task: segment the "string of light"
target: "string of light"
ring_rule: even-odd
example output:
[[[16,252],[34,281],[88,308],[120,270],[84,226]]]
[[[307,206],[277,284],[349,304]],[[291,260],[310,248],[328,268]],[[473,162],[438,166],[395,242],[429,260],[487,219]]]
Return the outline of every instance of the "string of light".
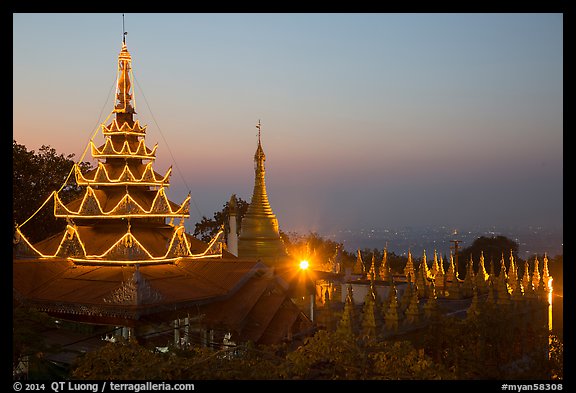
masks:
[[[170,148],[162,131],[156,120],[154,115],[151,110],[145,95],[137,79],[134,76],[134,80],[139,89],[141,93],[145,103],[155,124],[159,131],[161,136],[165,143],[167,147],[168,151],[182,181],[188,190],[189,194],[194,205],[197,211],[199,218],[203,217],[203,215],[192,195],[191,189],[185,179]]]
[[[140,140],[135,151],[132,151],[128,142],[129,141],[125,141],[119,151],[114,146],[114,144],[108,136],[105,143],[102,147],[102,149],[98,149],[92,141],[90,143],[92,155],[95,158],[119,157],[124,158],[135,158],[151,160],[155,160],[155,155],[158,145],[155,145],[152,150],[147,149],[145,143],[144,139]]]
[[[17,227],[17,233],[25,243],[34,253],[43,258],[56,258],[64,248],[68,241],[75,239],[82,251],[84,257],[69,257],[73,262],[86,264],[93,263],[101,264],[104,258],[107,264],[116,264],[129,265],[144,264],[154,262],[176,262],[185,256],[193,259],[222,258],[222,247],[220,242],[218,250],[214,249],[215,244],[222,235],[224,231],[221,229],[211,240],[207,247],[202,253],[194,254],[191,249],[191,245],[184,233],[185,228],[181,225],[174,231],[167,250],[165,254],[161,256],[153,256],[138,240],[131,232],[129,227],[127,232],[104,252],[100,254],[87,255],[85,244],[80,237],[79,230],[74,226],[68,225],[54,254],[46,254],[34,247]],[[138,250],[149,258],[147,259],[138,259],[123,260],[105,259],[112,255],[118,250],[128,249],[127,248],[133,249],[135,254]],[[186,252],[181,255],[170,257],[179,246],[183,245]]]
[[[101,203],[94,190],[91,186],[87,186],[87,189],[79,208],[77,211],[70,210],[61,200],[56,193],[54,197],[55,199],[54,216],[60,217],[80,216],[84,218],[105,218],[154,217],[156,216],[161,217],[166,216],[189,217],[188,207],[189,195],[184,201],[177,210],[173,210],[162,186],[156,191],[156,195],[153,200],[150,209],[146,209],[142,206],[128,193],[109,211],[104,211]],[[100,212],[94,215],[88,214],[95,204]]]
[[[89,179],[81,172],[81,168],[75,164],[77,185],[115,185],[128,185],[136,183],[139,185],[156,186],[169,186],[169,178],[172,171],[172,167],[169,168],[165,176],[161,178],[157,178],[155,173],[152,167],[152,163],[148,163],[142,173],[142,174],[139,180],[130,168],[128,164],[125,164],[124,169],[117,178],[112,178],[103,163],[99,162],[97,170],[94,174],[93,178]]]

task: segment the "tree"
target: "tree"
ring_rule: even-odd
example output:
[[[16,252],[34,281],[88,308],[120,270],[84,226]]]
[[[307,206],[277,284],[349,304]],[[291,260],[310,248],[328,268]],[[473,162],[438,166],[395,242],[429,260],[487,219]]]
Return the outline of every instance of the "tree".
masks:
[[[549,332],[546,324],[525,323],[521,317],[511,309],[499,307],[489,304],[483,304],[475,317],[461,318],[454,315],[442,315],[417,337],[417,345],[422,346],[427,354],[436,362],[453,371],[457,379],[506,379],[510,380],[527,379],[559,379],[562,375],[563,343]],[[548,342],[550,355],[549,359],[542,355]],[[533,327],[527,329],[528,324]]]
[[[318,379],[322,380],[385,379],[449,379],[453,376],[442,365],[436,364],[422,351],[415,348],[407,341],[393,342],[363,341],[339,333],[320,330],[313,337],[307,338],[301,347],[291,349],[285,344],[267,346],[250,343],[235,347],[223,348],[192,347],[184,349],[172,348],[165,354],[143,346],[134,341],[118,340],[79,358],[72,368],[72,379],[151,380],[277,380],[282,379],[303,380]]]
[[[213,218],[202,217],[201,221],[195,224],[195,229],[193,235],[203,241],[208,242],[217,234],[220,229],[224,226],[226,235],[230,232],[229,221],[229,201],[223,205],[223,210],[214,213]],[[240,198],[236,198],[237,210],[237,221],[238,219],[237,231],[239,234],[241,227],[241,219],[245,214],[248,208],[249,203]]]
[[[502,235],[492,237],[482,236],[474,241],[471,246],[463,249],[458,252],[459,260],[459,273],[463,276],[465,271],[464,267],[471,256],[474,262],[474,268],[477,268],[477,264],[480,258],[482,252],[486,262],[489,263],[491,262],[495,264],[495,273],[499,275],[500,263],[503,255],[507,269],[509,266],[509,259],[511,251],[516,262],[519,262],[518,256],[519,244]],[[487,270],[489,265],[486,265]]]
[[[303,345],[288,354],[284,364],[286,377],[293,379],[368,380],[377,379],[381,380],[404,379],[420,380],[439,379],[453,379],[452,373],[440,364],[436,363],[422,351],[415,348],[409,341],[375,340],[362,340],[338,332],[328,332],[320,329],[313,337],[307,339]]]
[[[387,263],[389,264],[390,268],[393,273],[402,273],[404,268],[406,265],[408,260],[407,256],[397,255],[393,252],[388,251],[387,254]]]
[[[66,203],[80,196],[83,190],[75,182],[74,176],[69,176],[74,164],[74,154],[66,155],[62,154],[58,155],[55,149],[43,144],[37,154],[34,150],[28,151],[26,147],[13,140],[13,216],[14,224],[21,225],[31,218],[26,224],[22,231],[27,237],[33,243],[44,239],[64,229],[66,222],[62,219],[56,219],[53,214],[53,199],[34,215],[50,195],[54,191],[60,190],[59,197]],[[79,164],[83,173],[92,168],[88,161]]]
[[[55,370],[45,359],[45,354],[50,353],[58,352],[59,348],[47,344],[44,338],[44,333],[57,327],[53,318],[44,313],[22,306],[16,306],[13,310],[13,327],[12,331],[13,355],[13,374],[15,378],[20,378],[25,371],[25,378],[30,379],[41,379],[46,377],[46,374],[62,372],[60,370]]]
[[[276,380],[280,379],[301,380],[412,380],[457,379],[463,380],[528,379],[563,379],[563,344],[556,336],[550,336],[549,357],[537,355],[543,353],[538,348],[548,342],[548,333],[545,326],[529,334],[522,329],[522,322],[512,312],[487,305],[481,314],[464,319],[451,315],[440,316],[427,327],[408,335],[379,339],[364,338],[341,328],[334,331],[320,330],[300,343],[286,343],[268,346],[249,342],[238,346],[169,348],[168,353],[161,353],[132,341],[119,340],[80,357],[72,370],[72,378],[87,379],[138,380],[142,379],[187,380]]]
[[[250,343],[238,348],[231,347],[218,349],[196,346],[186,349],[170,348],[168,352],[164,353],[143,346],[134,340],[126,340],[121,338],[116,342],[107,344],[98,350],[86,354],[78,359],[73,366],[72,377],[76,379],[107,380],[246,380],[254,379],[261,380],[280,378],[279,367],[284,358],[276,356],[276,347],[272,346],[260,348]],[[236,352],[242,352],[241,356],[237,356]]]
[[[98,380],[103,379],[126,380],[180,379],[180,371],[174,365],[174,358],[148,349],[140,345],[136,341],[119,338],[117,342],[107,344],[101,348],[86,354],[77,360],[73,366],[72,379],[85,379]]]

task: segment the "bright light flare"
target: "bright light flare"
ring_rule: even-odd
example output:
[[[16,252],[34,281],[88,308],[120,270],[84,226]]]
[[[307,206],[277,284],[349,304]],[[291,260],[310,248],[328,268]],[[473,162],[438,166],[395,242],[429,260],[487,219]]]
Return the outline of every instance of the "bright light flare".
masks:
[[[300,269],[305,270],[309,268],[309,262],[306,260],[302,260],[299,265]]]

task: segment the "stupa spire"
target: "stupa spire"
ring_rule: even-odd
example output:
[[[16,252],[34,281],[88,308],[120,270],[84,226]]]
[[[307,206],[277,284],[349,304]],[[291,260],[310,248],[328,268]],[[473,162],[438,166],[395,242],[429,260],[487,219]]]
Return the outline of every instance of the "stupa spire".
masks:
[[[362,311],[362,320],[361,324],[362,330],[364,337],[371,339],[376,336],[376,299],[374,287],[372,282],[370,288],[365,296],[365,300]]]
[[[362,278],[365,274],[365,265],[363,261],[360,249],[357,249],[357,254],[356,261],[353,267],[353,274],[358,275],[362,275]]]
[[[259,119],[256,127],[258,130],[258,145],[254,156],[255,174],[255,180],[251,202],[241,222],[241,232],[239,236],[238,252],[240,257],[256,257],[264,259],[267,263],[275,263],[277,257],[281,257],[286,255],[286,250],[279,234],[279,227],[277,219],[270,206],[267,193],[265,179],[265,163],[266,157],[263,150],[261,140],[261,123]]]
[[[117,113],[135,113],[134,107],[132,105],[132,87],[130,75],[132,67],[131,62],[131,56],[127,48],[126,41],[126,37],[127,33],[124,28],[124,14],[123,17],[123,32],[122,47],[118,57],[118,64],[116,97],[117,101],[114,110]]]
[[[451,252],[450,257],[450,263],[449,268],[447,274],[447,281],[448,297],[455,299],[460,299],[461,297],[460,285],[458,276],[458,272],[455,267],[453,254]]]
[[[551,282],[551,277],[549,273],[548,264],[548,258],[546,253],[544,254],[543,265],[543,269],[542,278],[544,282],[545,287],[547,291],[550,290]]]
[[[423,298],[427,296],[428,294],[427,282],[428,278],[428,273],[426,261],[426,255],[424,251],[423,259],[419,269],[418,268],[417,276],[415,280],[417,287],[417,292],[419,297]]]
[[[482,250],[479,259],[478,267],[477,272],[475,278],[477,288],[480,293],[483,294],[487,292],[487,284],[489,277],[488,273],[486,272],[485,267],[483,251]]]
[[[376,264],[375,260],[375,256],[374,251],[372,254],[370,270],[369,271],[369,276],[370,280],[375,280],[376,278],[376,268],[375,264]]]
[[[389,297],[389,303],[384,317],[385,325],[385,330],[391,332],[397,332],[400,326],[404,316],[400,309],[398,299],[397,290],[392,279],[391,283]]]
[[[406,264],[404,268],[404,274],[406,277],[410,276],[414,281],[416,277],[414,265],[412,258],[411,250],[409,248],[408,253],[408,259]]]
[[[409,326],[413,326],[419,324],[422,316],[422,313],[419,307],[420,302],[418,296],[417,290],[415,291],[411,291],[409,304],[405,312],[405,318],[406,316],[405,323]]]
[[[434,257],[432,266],[431,270],[431,274],[432,278],[436,278],[435,277],[438,273],[439,269],[438,260],[437,250],[435,248],[434,253]]]
[[[540,283],[540,282],[539,261],[537,255],[535,257],[533,269],[532,278],[532,282],[534,289],[537,289]]]
[[[341,335],[347,338],[351,338],[354,337],[355,331],[355,314],[354,309],[353,290],[351,285],[349,284],[345,301],[344,310],[342,314],[341,318],[338,324],[336,332]]]
[[[385,281],[389,279],[388,275],[389,273],[389,266],[387,260],[387,245],[384,247],[382,260],[379,269],[379,274],[381,281]]]
[[[442,297],[444,297],[445,293],[444,291],[445,289],[446,278],[443,265],[444,265],[443,255],[440,255],[440,258],[437,266],[438,268],[434,276],[434,281],[435,285],[439,292]],[[435,254],[435,259],[436,257],[436,252]]]
[[[511,289],[513,291],[515,290],[518,284],[518,270],[514,259],[513,252],[514,251],[510,250],[509,264],[508,275],[508,282]]]

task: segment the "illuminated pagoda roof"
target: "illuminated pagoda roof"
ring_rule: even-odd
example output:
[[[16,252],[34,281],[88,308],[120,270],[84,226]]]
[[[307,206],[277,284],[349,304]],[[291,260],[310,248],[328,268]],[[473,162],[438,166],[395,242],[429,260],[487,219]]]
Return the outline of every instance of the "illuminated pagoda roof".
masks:
[[[166,193],[169,183],[171,168],[163,175],[158,174],[152,166],[156,156],[157,145],[151,149],[145,144],[146,127],[133,118],[136,113],[131,78],[131,57],[124,38],[118,60],[118,70],[116,92],[116,103],[112,112],[115,116],[108,125],[102,124],[100,128],[105,141],[99,148],[90,140],[91,154],[98,162],[96,169],[83,173],[77,163],[73,168],[77,184],[86,190],[81,197],[66,204],[54,193],[54,216],[68,220],[66,232],[33,245],[28,243],[23,234],[19,233],[25,246],[19,248],[24,255],[48,258],[66,257],[79,263],[100,264],[136,264],[171,262],[183,257],[221,257],[221,250],[217,249],[220,243],[214,241],[213,248],[201,250],[192,246],[193,241],[184,229],[183,220],[189,217],[190,194],[180,205],[168,199]],[[173,220],[179,220],[179,224],[174,225]]]
[[[183,222],[189,215],[190,194],[179,204],[167,198],[171,168],[163,175],[153,169],[158,146],[150,148],[145,144],[146,128],[133,118],[136,113],[132,82],[132,60],[124,37],[118,63],[116,98],[111,121],[99,128],[105,141],[98,146],[90,140],[90,151],[98,165],[84,174],[77,164],[73,170],[77,185],[83,188],[83,196],[66,204],[62,201],[57,192],[53,192],[54,216],[68,222],[64,231],[33,244],[27,238],[21,226],[16,228],[13,267],[13,287],[14,301],[64,319],[100,324],[135,326],[153,321],[169,321],[181,317],[201,314],[205,325],[227,326],[238,338],[264,342],[279,341],[310,322],[294,305],[285,290],[286,283],[273,274],[273,270],[256,259],[239,258],[224,250],[220,231],[208,244],[186,233]],[[248,320],[259,328],[248,333]]]

